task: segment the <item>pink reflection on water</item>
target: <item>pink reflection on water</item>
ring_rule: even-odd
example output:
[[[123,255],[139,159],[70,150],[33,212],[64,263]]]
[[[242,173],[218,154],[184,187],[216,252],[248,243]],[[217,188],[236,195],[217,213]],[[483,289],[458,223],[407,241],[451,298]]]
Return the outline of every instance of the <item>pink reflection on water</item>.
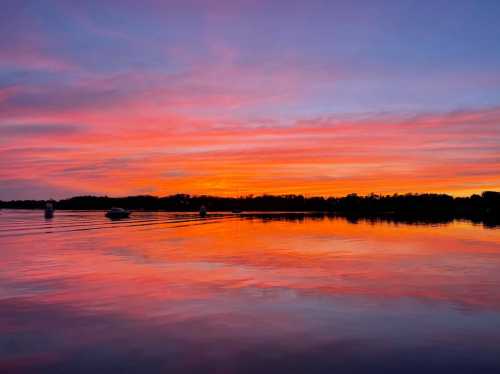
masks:
[[[500,342],[500,335],[493,327],[500,327],[500,230],[490,230],[462,222],[436,226],[417,226],[362,222],[353,224],[341,219],[283,221],[231,218],[200,225],[195,222],[179,228],[168,222],[152,226],[121,227],[5,237],[1,254],[0,299],[4,311],[0,315],[0,330],[18,344],[2,353],[8,358],[0,363],[0,368],[10,367],[27,355],[34,359],[63,349],[63,358],[79,356],[82,347],[93,347],[113,350],[106,362],[142,346],[157,358],[166,352],[156,344],[181,348],[187,366],[191,352],[217,344],[217,349],[198,363],[203,369],[212,359],[238,363],[238,357],[247,351],[251,358],[271,346],[281,347],[280,354],[319,354],[324,347],[356,340],[355,350],[374,339],[381,344],[373,352],[392,350],[396,341],[398,349],[417,349],[421,340],[448,346],[448,339],[459,339],[465,350],[471,351],[470,344],[483,347]],[[38,340],[52,343],[46,349],[33,348]],[[145,213],[143,219],[160,215]],[[35,362],[30,367],[49,365]]]

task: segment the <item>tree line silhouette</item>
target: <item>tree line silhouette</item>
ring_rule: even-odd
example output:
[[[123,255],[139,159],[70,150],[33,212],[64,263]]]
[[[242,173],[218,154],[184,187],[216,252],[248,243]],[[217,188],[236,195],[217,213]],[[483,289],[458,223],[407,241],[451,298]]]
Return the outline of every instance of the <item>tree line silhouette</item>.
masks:
[[[232,197],[222,197],[203,195],[193,196],[186,194],[179,194],[162,197],[145,195],[122,197],[94,196],[80,196],[55,201],[56,209],[87,210],[104,210],[116,206],[134,210],[191,211],[197,211],[202,204],[210,211],[263,211],[302,212],[311,211],[348,216],[352,219],[359,217],[391,217],[395,219],[406,219],[447,220],[457,218],[462,218],[480,221],[498,222],[500,214],[500,192],[486,191],[479,195],[475,194],[467,197],[455,197],[445,194],[404,194],[382,195],[373,194],[362,196],[353,193],[343,197],[305,197],[301,195],[271,195]],[[13,201],[0,201],[0,208],[23,209],[41,209],[45,207],[46,200],[15,200]]]

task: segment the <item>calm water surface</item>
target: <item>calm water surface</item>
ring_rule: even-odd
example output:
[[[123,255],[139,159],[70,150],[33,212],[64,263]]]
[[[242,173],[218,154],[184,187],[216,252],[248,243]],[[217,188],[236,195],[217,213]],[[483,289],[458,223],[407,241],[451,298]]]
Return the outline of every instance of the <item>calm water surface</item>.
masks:
[[[172,372],[235,373],[292,373],[347,373],[500,373],[500,230],[462,222],[440,225],[415,225],[359,222],[354,224],[341,219],[316,218],[288,219],[276,214],[265,219],[226,214],[200,220],[196,215],[165,213],[134,213],[131,219],[111,222],[100,212],[57,212],[54,219],[46,221],[40,211],[5,211],[0,211],[0,373],[161,373]]]

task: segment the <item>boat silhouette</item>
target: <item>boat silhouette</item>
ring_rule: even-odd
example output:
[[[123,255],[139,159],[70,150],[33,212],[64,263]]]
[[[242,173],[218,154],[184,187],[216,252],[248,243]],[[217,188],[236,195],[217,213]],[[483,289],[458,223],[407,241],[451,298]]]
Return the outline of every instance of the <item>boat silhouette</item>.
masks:
[[[51,202],[47,202],[45,206],[44,213],[45,218],[48,219],[53,218],[54,214],[54,204]]]
[[[200,217],[206,217],[207,213],[207,210],[205,206],[203,204],[200,208],[199,213]]]
[[[107,217],[111,219],[116,219],[127,218],[129,217],[131,213],[128,211],[122,208],[117,207],[113,207],[104,215]]]

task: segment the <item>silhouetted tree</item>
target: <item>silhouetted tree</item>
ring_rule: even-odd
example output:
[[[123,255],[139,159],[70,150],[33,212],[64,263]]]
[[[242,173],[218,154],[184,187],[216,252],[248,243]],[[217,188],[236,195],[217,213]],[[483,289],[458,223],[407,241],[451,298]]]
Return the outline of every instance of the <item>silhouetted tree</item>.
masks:
[[[114,206],[135,210],[192,211],[197,211],[202,204],[210,211],[229,211],[236,209],[245,211],[320,212],[346,216],[354,222],[361,218],[372,219],[404,220],[414,222],[434,220],[441,222],[457,218],[463,218],[494,225],[499,222],[500,210],[500,192],[486,191],[479,195],[475,194],[468,197],[454,197],[444,194],[406,194],[382,195],[372,194],[365,196],[360,196],[354,193],[339,198],[333,197],[308,197],[293,194],[276,196],[277,195],[245,196],[236,198],[211,196],[207,195],[193,196],[185,194],[179,194],[162,197],[145,195],[122,197],[92,196],[79,196],[61,200],[55,203],[56,209],[91,210],[98,210],[109,209]],[[45,205],[45,201],[28,200],[0,201],[0,208],[23,209],[42,209]]]

